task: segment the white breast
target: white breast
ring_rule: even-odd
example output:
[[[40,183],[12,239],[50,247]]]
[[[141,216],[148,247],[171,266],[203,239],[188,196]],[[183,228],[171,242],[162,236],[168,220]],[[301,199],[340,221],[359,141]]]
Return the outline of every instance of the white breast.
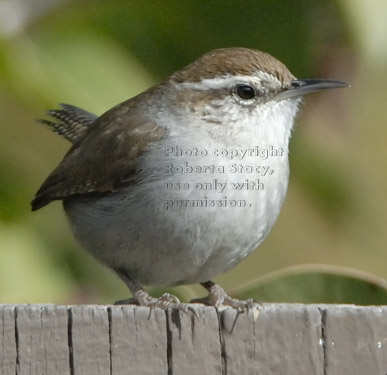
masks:
[[[288,165],[288,142],[297,106],[294,101],[284,101],[259,116],[260,123],[250,123],[240,117],[238,125],[228,128],[221,125],[204,126],[199,121],[188,128],[166,120],[167,135],[159,145],[154,145],[144,157],[142,166],[143,182],[139,185],[94,201],[80,200],[69,201],[66,209],[76,235],[83,245],[100,260],[114,268],[124,268],[139,283],[155,285],[169,285],[185,283],[204,282],[233,267],[256,248],[268,234],[278,215],[286,194],[289,170]],[[262,150],[269,147],[273,150],[282,150],[282,154],[264,159],[254,154],[240,158],[229,159],[221,156],[221,150],[250,150],[257,146]],[[181,150],[207,150],[206,156],[178,156],[167,151],[174,147]],[[249,184],[239,190],[237,185],[246,182],[259,180],[264,188],[248,189]],[[208,173],[191,172],[183,167],[218,167]],[[244,171],[233,172],[230,168],[234,162]],[[246,170],[262,166],[260,172],[251,173]],[[170,168],[166,170],[166,165],[172,165],[175,169]],[[234,202],[246,202],[242,206]],[[263,167],[268,168],[265,176]]]

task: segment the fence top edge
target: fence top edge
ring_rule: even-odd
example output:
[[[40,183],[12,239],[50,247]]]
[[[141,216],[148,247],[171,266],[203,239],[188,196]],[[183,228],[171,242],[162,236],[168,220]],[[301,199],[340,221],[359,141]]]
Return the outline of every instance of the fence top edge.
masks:
[[[309,309],[316,310],[314,309],[333,310],[365,310],[369,309],[378,311],[387,310],[387,305],[365,305],[343,304],[310,304],[288,303],[264,303],[261,305],[257,305],[258,310],[262,311],[279,310],[302,310]],[[95,304],[65,305],[59,305],[48,303],[35,303],[37,304],[25,303],[19,304],[13,303],[9,304],[5,303],[0,303],[0,309],[18,308],[19,309],[41,309],[46,308],[50,309],[55,308],[78,309],[93,309],[97,310],[116,309],[149,309],[145,307],[134,305],[113,305],[109,304],[103,305]],[[215,309],[214,307],[202,305],[203,304],[191,304],[193,309],[203,310],[206,309],[211,310]],[[228,311],[236,311],[232,307],[224,306],[220,306],[216,308],[219,312]]]

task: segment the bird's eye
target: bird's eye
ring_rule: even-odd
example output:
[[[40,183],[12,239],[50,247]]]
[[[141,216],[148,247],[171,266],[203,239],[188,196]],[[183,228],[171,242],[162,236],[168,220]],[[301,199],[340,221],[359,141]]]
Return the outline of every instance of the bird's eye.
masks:
[[[253,99],[256,95],[256,91],[255,90],[252,86],[244,84],[239,84],[241,85],[236,86],[235,91],[236,93],[239,97],[240,98],[244,100],[249,100]]]

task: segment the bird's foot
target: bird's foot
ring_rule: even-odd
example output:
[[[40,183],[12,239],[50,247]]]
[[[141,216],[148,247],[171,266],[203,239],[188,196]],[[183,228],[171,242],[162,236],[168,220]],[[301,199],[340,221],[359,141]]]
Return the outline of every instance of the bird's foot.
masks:
[[[134,297],[129,299],[118,301],[114,305],[135,304],[140,306],[144,306],[152,309],[157,308],[164,310],[170,309],[175,309],[181,311],[185,313],[193,313],[197,318],[197,313],[193,307],[186,303],[182,303],[177,297],[168,293],[164,293],[161,297],[157,298],[151,296],[144,290],[138,290]]]
[[[213,306],[217,307],[223,305],[230,306],[242,312],[247,311],[254,308],[259,302],[255,301],[252,299],[244,300],[240,300],[230,297],[222,287],[210,281],[200,284],[207,289],[209,293],[206,297],[202,298],[197,298],[190,301],[192,303],[202,303],[206,305]]]
[[[141,290],[136,292],[136,298],[130,298],[122,300],[115,302],[115,305],[119,305],[132,304],[136,305],[152,307],[157,304],[179,304],[180,300],[174,295],[168,293],[164,293],[161,297],[157,298],[150,296],[145,290]],[[158,305],[153,307],[159,307]]]
[[[191,313],[198,318],[198,314],[193,307],[186,303],[182,303],[177,297],[173,295],[168,293],[164,293],[161,297],[157,298],[150,296],[146,290],[138,283],[131,278],[124,270],[120,269],[116,269],[117,274],[119,275],[129,288],[134,298],[119,301],[114,304],[134,304],[142,306],[149,307],[150,309],[159,308],[163,310],[166,310],[170,308],[185,312],[186,313]]]

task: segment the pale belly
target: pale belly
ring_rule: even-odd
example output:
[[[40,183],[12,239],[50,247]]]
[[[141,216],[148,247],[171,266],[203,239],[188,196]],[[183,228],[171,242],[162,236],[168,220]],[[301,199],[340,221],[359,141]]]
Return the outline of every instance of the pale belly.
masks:
[[[120,192],[96,197],[84,198],[73,198],[65,202],[65,208],[73,230],[80,243],[101,262],[115,269],[123,269],[137,282],[148,285],[171,285],[204,282],[232,268],[254,250],[265,239],[277,218],[286,193],[288,176],[287,158],[274,168],[274,175],[263,176],[258,173],[244,174],[232,173],[228,171],[203,174],[173,171],[172,176],[163,177],[162,181],[156,178],[136,187],[129,187]],[[246,179],[256,183],[248,185],[231,185],[245,182]],[[252,164],[246,160],[245,165]]]

